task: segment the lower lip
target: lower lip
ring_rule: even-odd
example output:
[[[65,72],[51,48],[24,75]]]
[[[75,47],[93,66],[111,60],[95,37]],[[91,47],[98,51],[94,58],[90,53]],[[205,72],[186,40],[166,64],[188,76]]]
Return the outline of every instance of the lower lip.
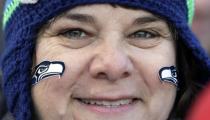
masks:
[[[122,105],[118,106],[110,107],[95,105],[86,104],[79,101],[78,101],[84,108],[88,110],[96,113],[107,114],[112,114],[116,115],[118,113],[125,113],[132,110],[133,109],[134,109],[136,102],[130,103],[132,104]]]

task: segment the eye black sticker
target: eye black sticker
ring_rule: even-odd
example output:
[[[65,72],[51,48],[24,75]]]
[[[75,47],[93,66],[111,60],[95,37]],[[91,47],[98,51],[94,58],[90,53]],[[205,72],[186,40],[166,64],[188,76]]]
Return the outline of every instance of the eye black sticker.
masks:
[[[176,86],[178,86],[177,73],[176,67],[172,66],[170,67],[164,67],[160,69],[159,74],[160,80],[166,82],[174,84]]]
[[[34,85],[38,83],[40,81],[44,79],[49,77],[58,75],[59,77],[63,75],[65,68],[64,62],[58,61],[51,61],[53,62],[48,61],[44,61],[42,62],[35,67],[35,72],[33,76],[32,77],[32,85]]]

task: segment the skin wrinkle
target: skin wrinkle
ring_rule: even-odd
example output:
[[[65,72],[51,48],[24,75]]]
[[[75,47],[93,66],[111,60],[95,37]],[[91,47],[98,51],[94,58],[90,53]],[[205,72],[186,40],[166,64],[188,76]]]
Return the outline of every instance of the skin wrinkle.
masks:
[[[162,20],[154,21],[150,19],[143,19],[151,22],[145,23],[141,22],[138,26],[133,24],[137,17],[142,19],[147,16],[151,18],[156,17],[151,14],[142,10],[133,10],[120,7],[112,8],[107,5],[94,5],[86,7],[78,7],[68,11],[68,14],[78,15],[79,14],[88,15],[94,18],[95,24],[86,24],[87,20],[81,18],[82,16],[74,16],[74,20],[73,20],[67,19],[62,15],[52,20],[45,26],[41,29],[36,45],[35,65],[39,63],[43,60],[47,60],[51,61],[58,60],[65,62],[66,69],[61,79],[56,79],[59,77],[51,77],[39,83],[32,88],[32,98],[39,115],[44,119],[41,120],[56,120],[60,119],[67,120],[120,120],[132,118],[137,120],[141,119],[150,120],[158,119],[162,120],[166,120],[173,105],[176,94],[176,87],[168,83],[161,83],[157,75],[158,71],[161,67],[170,66],[175,64],[175,49],[174,42],[167,23]],[[122,93],[141,97],[142,101],[137,103],[133,109],[123,113],[119,113],[112,115],[104,115],[87,109],[73,98],[91,98],[95,96],[108,95],[114,97]],[[151,33],[154,29],[159,32],[160,36],[153,38],[132,38],[128,36],[139,30],[147,30]],[[85,34],[85,37],[69,37],[64,34],[73,28],[79,28],[92,34]],[[43,106],[49,106],[48,110]],[[78,17],[79,22],[75,21]],[[106,14],[111,12],[113,14]]]

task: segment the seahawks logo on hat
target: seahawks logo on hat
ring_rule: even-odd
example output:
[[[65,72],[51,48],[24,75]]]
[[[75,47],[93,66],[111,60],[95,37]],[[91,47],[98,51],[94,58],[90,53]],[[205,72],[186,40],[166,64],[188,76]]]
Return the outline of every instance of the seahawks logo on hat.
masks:
[[[173,66],[169,67],[164,67],[160,69],[159,74],[160,80],[162,81],[171,83],[177,86],[178,84],[177,75],[177,71],[175,67]]]
[[[40,81],[49,77],[58,75],[59,76],[63,75],[65,68],[64,62],[58,61],[54,61],[52,62],[48,61],[44,61],[42,62],[38,65],[35,68],[35,72],[32,78],[32,85],[34,85],[38,83]]]
[[[38,0],[20,0],[20,3],[25,4],[34,4],[38,2]]]

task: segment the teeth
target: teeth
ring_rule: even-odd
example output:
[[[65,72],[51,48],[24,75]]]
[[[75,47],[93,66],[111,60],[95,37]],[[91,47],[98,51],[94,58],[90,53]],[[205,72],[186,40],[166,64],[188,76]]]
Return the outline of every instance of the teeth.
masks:
[[[80,101],[86,104],[95,105],[101,106],[112,107],[117,107],[118,106],[131,104],[133,101],[132,99],[126,99],[113,101],[109,101],[99,100],[95,100],[81,99]]]

